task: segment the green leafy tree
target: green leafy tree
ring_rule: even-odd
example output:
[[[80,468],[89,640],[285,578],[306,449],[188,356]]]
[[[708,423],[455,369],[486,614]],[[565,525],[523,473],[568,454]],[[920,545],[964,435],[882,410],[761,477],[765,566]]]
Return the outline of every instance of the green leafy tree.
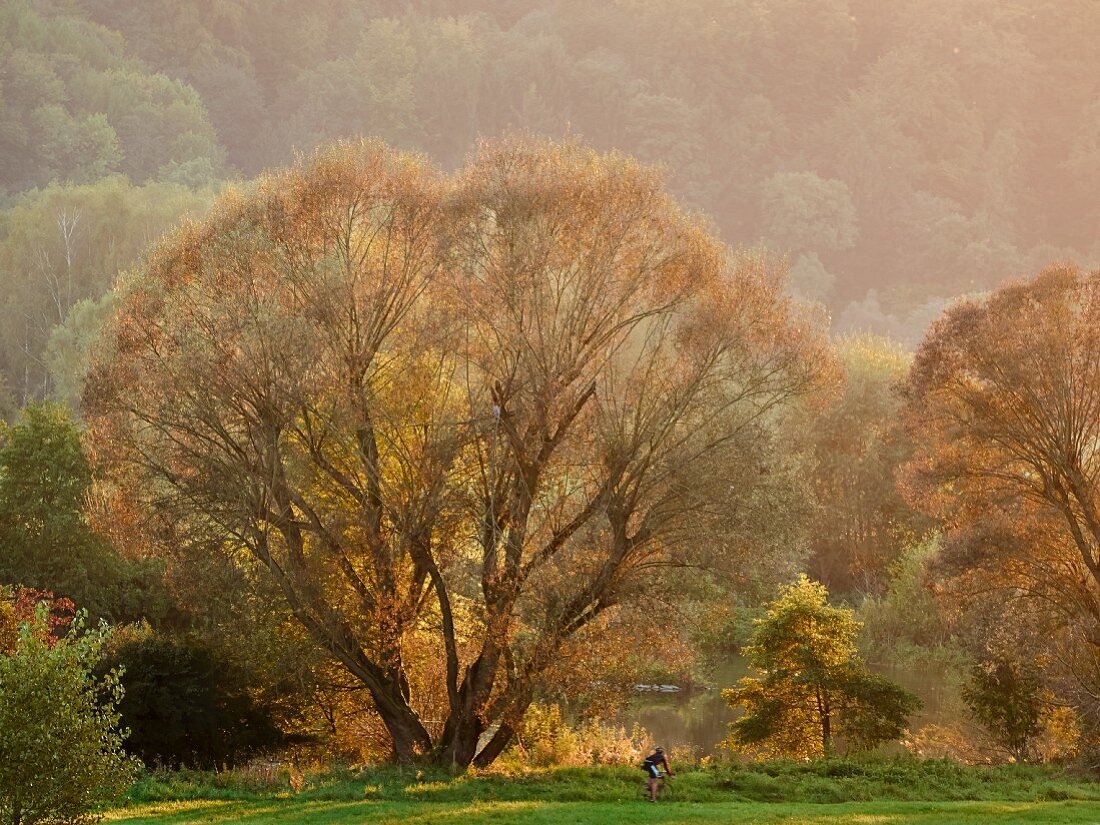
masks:
[[[137,763],[121,749],[125,731],[119,731],[116,704],[122,696],[117,672],[96,680],[92,672],[107,634],[105,626],[85,632],[80,616],[65,636],[51,644],[45,606],[40,606],[33,623],[24,623],[13,651],[0,653],[0,820],[6,825],[80,825],[98,820],[96,808],[120,796],[134,779]]]
[[[44,358],[49,373],[53,396],[58,402],[66,404],[70,409],[77,410],[89,364],[90,353],[102,330],[114,309],[115,293],[109,292],[100,299],[82,299],[72,306],[64,323],[54,327],[47,343]]]
[[[1044,716],[1047,706],[1041,681],[1037,672],[1018,662],[1000,659],[976,664],[972,670],[969,683],[963,687],[962,696],[973,718],[989,731],[996,741],[1018,762],[1029,761],[1032,742],[1045,730]]]
[[[18,423],[0,434],[0,582],[43,589],[68,597],[97,616],[127,620],[161,612],[162,596],[158,588],[157,566],[147,562],[124,558],[90,525],[84,512],[92,476],[82,447],[79,429],[65,408],[51,404],[25,406]]]
[[[46,3],[0,2],[0,187],[13,194],[55,178],[86,181],[103,170],[194,184],[225,172],[221,153],[248,176],[332,137],[370,133],[428,153],[445,168],[455,168],[478,136],[517,130],[549,135],[580,134],[602,149],[614,148],[667,166],[678,197],[712,215],[726,239],[740,243],[763,237],[790,252],[802,295],[858,307],[871,288],[885,300],[885,320],[909,327],[905,316],[930,298],[993,286],[1007,273],[1096,253],[1097,110],[1095,90],[1100,13],[1094,0],[757,0],[618,0],[614,3],[454,0],[411,4],[402,0],[283,2],[274,15],[263,0],[75,0]]]
[[[62,323],[86,342],[94,326],[90,319],[103,313],[72,309],[82,301],[99,299],[107,292],[119,273],[137,263],[146,247],[185,216],[202,213],[212,200],[210,192],[195,192],[181,185],[157,182],[135,187],[123,177],[115,176],[86,185],[54,185],[26,194],[0,214],[0,337],[0,369],[9,388],[21,398],[42,398],[50,390],[52,376],[65,382],[72,372],[78,384],[87,350],[84,342],[60,346],[46,358],[42,358],[53,330]],[[63,396],[79,387],[65,385],[58,388]]]
[[[809,426],[813,462],[808,475],[813,488],[818,528],[812,540],[806,571],[835,593],[881,592],[885,589],[889,566],[903,546],[920,534],[927,521],[908,505],[895,482],[895,474],[912,452],[911,439],[897,423],[901,401],[894,389],[905,377],[911,358],[893,341],[866,335],[841,339],[835,348],[846,377],[843,390],[831,405],[817,413]]]
[[[768,606],[766,615],[757,621],[751,645],[745,650],[751,664],[763,674],[761,678],[745,677],[737,688],[723,691],[723,696],[732,707],[743,707],[747,713],[731,725],[731,746],[752,749],[764,755],[784,755],[804,758],[831,755],[835,750],[835,740],[840,738],[849,749],[865,749],[900,737],[909,715],[919,707],[919,700],[889,680],[870,674],[855,648],[855,638],[861,626],[851,610],[828,605],[826,587],[803,576],[796,582],[781,589],[779,597]]]
[[[14,193],[54,181],[89,183],[116,171],[141,182],[175,170],[174,164],[206,161],[209,172],[221,174],[224,158],[203,100],[190,85],[150,71],[146,66],[128,57],[124,42],[117,34],[72,14],[19,0],[6,0],[0,4],[0,107],[5,125],[0,128],[0,192]]]
[[[103,114],[98,113],[81,117],[74,117],[57,104],[36,109],[31,120],[35,129],[42,137],[39,147],[43,166],[43,177],[71,181],[75,183],[89,183],[120,170],[122,155],[117,135]]]
[[[762,195],[763,229],[766,237],[783,251],[804,252],[834,252],[850,248],[858,238],[857,215],[847,184],[839,180],[826,180],[811,172],[781,172],[774,175],[764,184]]]
[[[18,408],[13,394],[2,372],[0,372],[0,425],[13,419],[17,412]]]
[[[914,667],[928,668],[927,660],[915,664],[911,658],[937,654],[942,657],[954,661],[963,656],[962,641],[953,635],[944,608],[930,585],[933,575],[933,566],[941,550],[941,540],[937,534],[925,540],[905,547],[887,569],[888,577],[884,591],[879,595],[869,594],[860,604],[859,615],[864,624],[863,635],[868,652],[878,661],[885,660]]]

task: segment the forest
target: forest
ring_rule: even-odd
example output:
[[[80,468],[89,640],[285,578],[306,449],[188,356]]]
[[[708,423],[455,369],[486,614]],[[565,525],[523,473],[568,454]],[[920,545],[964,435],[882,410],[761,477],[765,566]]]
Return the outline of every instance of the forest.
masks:
[[[29,702],[88,703],[109,759],[87,783],[117,795],[154,768],[246,769],[257,764],[418,764],[480,770],[638,762],[654,738],[641,689],[666,685],[723,714],[721,739],[669,741],[687,764],[815,763],[870,752],[979,765],[1032,764],[1100,771],[1100,90],[1100,4],[1072,0],[0,0],[0,731],[19,729]],[[35,774],[25,740],[0,735],[0,814],[34,823],[3,795]],[[44,675],[51,666],[117,698],[98,712],[81,682]],[[22,675],[34,672],[58,688],[38,691]]]

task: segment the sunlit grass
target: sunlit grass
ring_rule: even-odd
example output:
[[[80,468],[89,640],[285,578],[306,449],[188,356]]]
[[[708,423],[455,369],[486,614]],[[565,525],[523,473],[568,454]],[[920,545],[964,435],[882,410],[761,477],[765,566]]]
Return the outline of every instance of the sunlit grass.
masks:
[[[449,825],[453,823],[492,823],[499,825],[570,825],[585,823],[604,825],[632,825],[642,821],[659,825],[693,825],[705,823],[752,823],[758,825],[929,825],[933,823],[1032,823],[1048,825],[1079,825],[1100,823],[1100,802],[1060,802],[848,803],[833,805],[745,803],[660,803],[654,806],[643,802],[605,803],[526,801],[503,801],[458,803],[360,802],[288,802],[262,803],[228,802],[189,802],[148,805],[112,812],[107,821],[129,825],[192,825],[225,823],[297,825],[350,825],[354,823],[377,823],[381,825]]]
[[[702,803],[793,803],[1001,801],[1037,802],[1100,801],[1100,785],[1054,768],[1038,766],[968,767],[957,763],[900,758],[864,760],[823,760],[811,763],[779,762],[744,765],[716,765],[704,770],[684,770],[670,783],[667,801]],[[640,801],[644,784],[643,773],[634,767],[569,767],[532,772],[453,775],[443,769],[415,769],[381,766],[357,771],[333,769],[302,773],[296,786],[282,773],[260,784],[246,774],[188,772],[146,775],[129,794],[131,804],[195,800],[250,801],[295,801],[430,803],[462,804],[476,802],[573,802],[616,803]]]
[[[1100,786],[1084,778],[1041,766],[969,767],[954,763],[900,758],[712,766],[704,770],[683,770],[670,785],[668,796],[654,806],[643,799],[644,777],[632,767],[559,768],[511,774],[470,772],[457,777],[438,769],[414,769],[384,766],[355,771],[331,769],[305,775],[295,791],[284,778],[265,786],[250,785],[247,774],[186,772],[148,775],[131,791],[129,806],[112,811],[108,821],[130,825],[195,825],[202,823],[357,825],[457,825],[462,822],[537,825],[625,825],[642,821],[659,825],[692,825],[706,823],[751,823],[755,825],[924,825],[934,823],[1016,822],[1049,825],[1100,825]]]

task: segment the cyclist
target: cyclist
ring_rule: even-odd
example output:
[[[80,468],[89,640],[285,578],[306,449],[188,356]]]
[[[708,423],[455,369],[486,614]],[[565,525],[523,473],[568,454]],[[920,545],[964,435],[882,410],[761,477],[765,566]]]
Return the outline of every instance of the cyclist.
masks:
[[[669,776],[674,776],[662,747],[655,747],[654,752],[645,758],[642,767],[648,772],[648,786],[651,802],[656,802],[658,793],[662,766],[665,773]]]

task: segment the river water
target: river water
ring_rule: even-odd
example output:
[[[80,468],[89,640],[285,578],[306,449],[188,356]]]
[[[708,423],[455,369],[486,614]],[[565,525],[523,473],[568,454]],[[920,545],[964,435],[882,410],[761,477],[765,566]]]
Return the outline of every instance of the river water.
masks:
[[[715,755],[728,735],[728,725],[740,714],[728,706],[721,696],[721,689],[736,685],[739,679],[748,674],[748,666],[737,657],[721,668],[714,681],[716,687],[712,689],[671,693],[640,693],[627,704],[619,718],[628,731],[636,722],[649,732],[653,744],[659,744],[667,750],[682,748],[690,749],[698,756]]]
[[[728,725],[741,713],[729,707],[721,697],[721,689],[735,686],[740,678],[750,674],[750,669],[743,659],[733,658],[721,670],[714,680],[716,688],[700,691],[683,691],[676,693],[642,693],[631,699],[620,715],[619,721],[629,731],[636,722],[649,732],[653,744],[658,744],[667,749],[678,748],[690,749],[698,756],[722,754],[721,744],[728,735]],[[871,670],[894,681],[913,693],[922,701],[923,707],[910,719],[910,728],[914,731],[929,723],[950,724],[960,722],[960,715],[945,683],[945,674],[936,667],[923,672],[871,663]]]

